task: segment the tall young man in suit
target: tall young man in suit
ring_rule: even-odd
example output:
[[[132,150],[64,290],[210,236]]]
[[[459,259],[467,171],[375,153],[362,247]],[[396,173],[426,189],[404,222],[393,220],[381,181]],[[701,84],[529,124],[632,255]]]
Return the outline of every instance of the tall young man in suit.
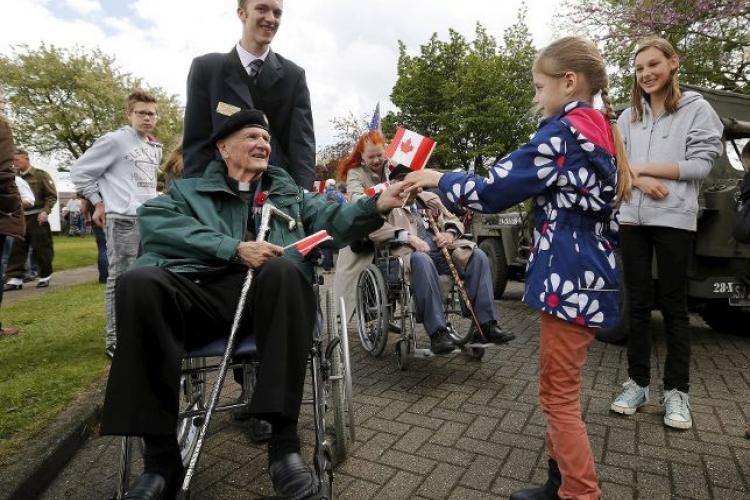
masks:
[[[311,189],[314,177],[315,145],[310,99],[304,69],[271,50],[270,45],[279,27],[283,11],[283,0],[238,0],[237,14],[243,26],[241,39],[229,53],[209,53],[194,59],[188,76],[184,131],[184,177],[200,176],[209,162],[214,159],[215,151],[210,142],[211,135],[227,118],[241,109],[260,109],[268,116],[273,139],[271,164],[286,169],[297,184],[306,189]]]

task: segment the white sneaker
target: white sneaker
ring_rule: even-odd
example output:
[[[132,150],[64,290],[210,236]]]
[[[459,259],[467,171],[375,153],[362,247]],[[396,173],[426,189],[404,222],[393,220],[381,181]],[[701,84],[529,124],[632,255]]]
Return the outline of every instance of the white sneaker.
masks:
[[[688,394],[675,389],[665,392],[661,403],[665,406],[664,425],[678,429],[690,429],[692,426],[692,419],[690,409],[689,398]]]
[[[639,386],[633,379],[629,379],[622,385],[623,390],[611,405],[610,409],[614,412],[625,415],[633,415],[639,407],[647,404],[649,396],[649,388]]]

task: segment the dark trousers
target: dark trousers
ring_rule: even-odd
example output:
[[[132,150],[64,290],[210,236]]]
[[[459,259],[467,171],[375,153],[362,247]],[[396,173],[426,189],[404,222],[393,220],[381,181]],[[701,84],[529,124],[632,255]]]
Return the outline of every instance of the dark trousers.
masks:
[[[429,336],[433,335],[438,329],[447,327],[439,275],[451,273],[442,253],[433,252],[429,253],[419,252],[413,252],[410,254],[411,283],[417,309],[418,320],[422,322]],[[488,257],[480,248],[474,248],[465,270],[461,275],[467,292],[478,319],[481,324],[496,320],[493,290],[490,274]]]
[[[228,336],[246,271],[239,267],[235,270],[219,274],[183,275],[156,268],[140,268],[125,273],[119,278],[116,289],[116,310],[118,330],[118,345],[111,369],[106,393],[102,426],[102,434],[133,435],[173,435],[176,429],[181,361],[186,349],[211,339]],[[250,411],[254,415],[268,417],[278,416],[296,422],[299,415],[307,360],[311,346],[316,307],[312,287],[298,268],[289,259],[275,258],[256,271],[239,334],[256,334],[259,365]]]
[[[25,240],[17,240],[13,246],[6,274],[6,278],[22,278],[25,270],[29,247],[33,248],[39,267],[39,277],[44,278],[48,277],[53,273],[52,265],[54,254],[52,237],[49,223],[40,224],[37,220],[38,214],[34,214],[25,216],[26,230],[26,236]]]
[[[102,228],[92,223],[91,230],[95,237],[97,248],[97,264],[99,276],[99,283],[105,283],[108,276],[108,264],[106,242],[104,231]]]
[[[622,225],[620,231],[624,278],[630,315],[630,333],[628,339],[629,376],[641,387],[648,386],[650,381],[650,360],[653,338],[650,328],[651,309],[655,306],[652,273],[652,254],[656,255],[658,282],[657,286],[659,303],[666,329],[667,354],[664,369],[664,391],[675,389],[685,392],[689,390],[690,346],[690,336],[687,300],[688,278],[687,273],[694,237],[694,232],[674,228]]]

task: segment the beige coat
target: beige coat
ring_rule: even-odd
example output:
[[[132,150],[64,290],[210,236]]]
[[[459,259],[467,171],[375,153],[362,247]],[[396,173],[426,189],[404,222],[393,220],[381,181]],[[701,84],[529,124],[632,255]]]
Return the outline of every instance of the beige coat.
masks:
[[[412,235],[418,235],[418,224],[423,222],[417,220],[410,207],[392,209],[387,221],[381,228],[370,234],[370,239],[379,247],[384,246],[387,242],[396,238],[396,232],[403,229]],[[458,217],[447,209],[436,194],[429,192],[423,192],[418,195],[419,199],[429,211],[437,215],[436,221],[439,231],[443,232],[452,227],[460,234],[464,234],[464,226]],[[466,239],[456,239],[448,248],[451,253],[452,261],[460,270],[464,269],[476,244]],[[391,251],[392,255],[404,256],[409,254],[415,250],[410,245],[403,245]],[[409,259],[404,260],[407,273],[409,272]]]
[[[344,298],[347,320],[350,321],[355,311],[356,301],[356,289],[359,276],[372,261],[373,257],[373,252],[359,253],[354,253],[348,246],[339,250],[335,272],[333,290],[337,312],[339,308],[340,298]],[[379,175],[364,166],[349,170],[347,177],[347,194],[351,196],[351,201],[355,201],[364,195],[366,189],[385,181],[385,174]]]

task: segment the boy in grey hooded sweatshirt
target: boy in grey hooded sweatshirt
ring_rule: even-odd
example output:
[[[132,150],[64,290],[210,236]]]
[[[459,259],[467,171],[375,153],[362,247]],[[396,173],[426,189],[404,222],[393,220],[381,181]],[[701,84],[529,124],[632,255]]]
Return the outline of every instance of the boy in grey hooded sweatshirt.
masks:
[[[648,402],[652,337],[649,327],[651,311],[655,304],[652,276],[652,255],[657,256],[659,305],[666,325],[667,355],[664,368],[664,425],[679,429],[690,429],[692,421],[688,396],[690,357],[689,319],[687,306],[688,266],[697,225],[698,197],[702,182],[710,172],[714,161],[722,152],[722,123],[712,107],[696,92],[681,93],[677,79],[679,58],[669,42],[659,37],[640,41],[635,56],[635,76],[630,108],[624,111],[618,121],[631,167],[636,176],[631,199],[620,206],[620,235],[627,306],[629,311],[628,362],[629,379],[611,406],[613,412],[631,415]]]
[[[118,276],[124,272],[137,257],[140,241],[136,212],[142,203],[156,196],[157,174],[162,156],[162,146],[151,135],[158,118],[155,98],[145,91],[137,90],[130,94],[127,100],[127,116],[130,124],[99,138],[76,162],[71,169],[71,178],[76,187],[95,207],[92,219],[94,223],[105,228],[108,264],[108,275],[105,294],[106,320],[106,354],[112,358],[116,344],[116,329],[114,313],[115,284]]]

